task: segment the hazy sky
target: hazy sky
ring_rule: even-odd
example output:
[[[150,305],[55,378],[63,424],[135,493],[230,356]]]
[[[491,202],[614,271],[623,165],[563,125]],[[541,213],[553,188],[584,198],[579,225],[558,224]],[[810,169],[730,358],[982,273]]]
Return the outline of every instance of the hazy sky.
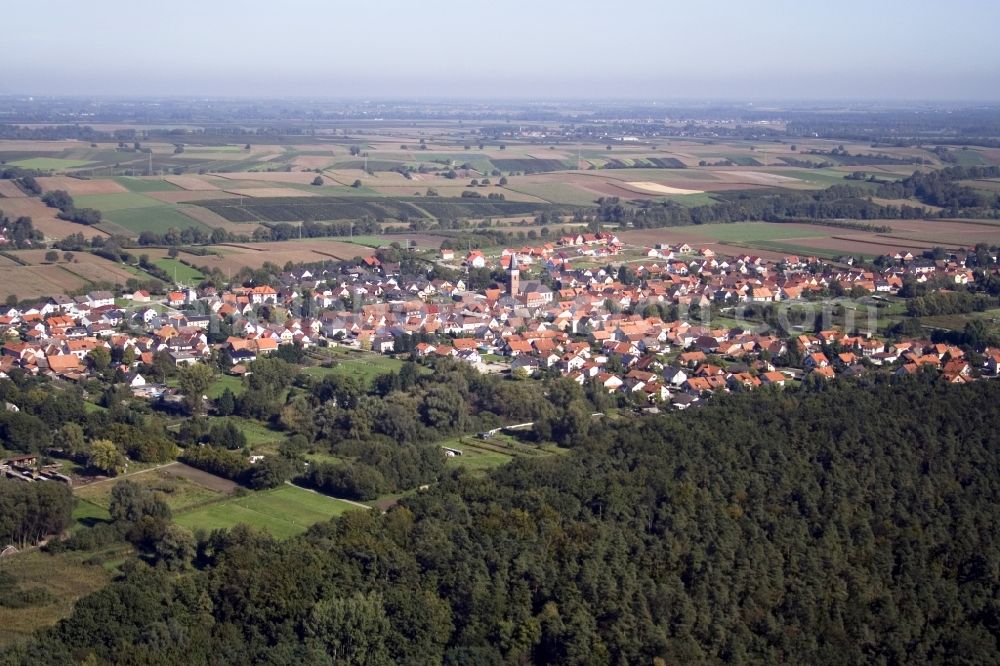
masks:
[[[575,0],[378,0],[213,0],[123,1],[37,0],[6,5],[0,92],[38,94],[359,97],[575,97],[655,99],[1000,99],[1000,0],[717,0],[705,2],[666,0],[607,1]]]

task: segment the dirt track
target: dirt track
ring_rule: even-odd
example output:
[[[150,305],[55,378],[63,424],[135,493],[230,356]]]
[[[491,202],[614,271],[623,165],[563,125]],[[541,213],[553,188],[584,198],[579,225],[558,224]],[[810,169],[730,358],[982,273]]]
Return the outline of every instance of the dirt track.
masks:
[[[161,468],[161,474],[168,476],[184,478],[205,487],[223,493],[230,494],[239,486],[234,482],[198,469],[182,463],[175,463]]]

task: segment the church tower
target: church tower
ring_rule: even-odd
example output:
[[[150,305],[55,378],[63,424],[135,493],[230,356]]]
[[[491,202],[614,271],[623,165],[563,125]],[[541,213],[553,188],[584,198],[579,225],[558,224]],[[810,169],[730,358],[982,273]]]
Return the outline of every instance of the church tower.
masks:
[[[510,262],[508,274],[508,295],[516,298],[520,290],[520,277],[516,253],[510,255]]]

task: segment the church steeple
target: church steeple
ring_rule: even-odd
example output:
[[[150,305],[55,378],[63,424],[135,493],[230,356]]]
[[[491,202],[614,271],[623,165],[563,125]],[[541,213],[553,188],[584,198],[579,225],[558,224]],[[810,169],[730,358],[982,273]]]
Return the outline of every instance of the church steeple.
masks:
[[[516,253],[510,254],[510,263],[508,271],[508,296],[515,297],[519,294],[520,286],[520,278],[518,266],[518,262]]]

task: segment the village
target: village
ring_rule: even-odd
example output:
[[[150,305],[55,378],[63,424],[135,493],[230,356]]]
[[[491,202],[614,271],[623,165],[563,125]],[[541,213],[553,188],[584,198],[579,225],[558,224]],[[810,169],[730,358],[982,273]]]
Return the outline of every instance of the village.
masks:
[[[211,362],[233,375],[243,375],[256,358],[274,353],[282,346],[328,347],[427,360],[450,356],[483,372],[510,373],[519,377],[563,375],[582,385],[591,381],[634,406],[654,410],[669,405],[681,410],[714,393],[884,370],[909,375],[930,367],[953,383],[998,374],[1000,350],[982,349],[984,362],[974,367],[959,347],[918,339],[885,339],[859,321],[854,330],[816,324],[793,326],[783,332],[740,317],[741,308],[751,305],[812,306],[820,296],[836,294],[873,299],[895,296],[907,281],[922,283],[933,279],[962,289],[975,279],[961,255],[935,261],[906,255],[889,257],[880,271],[789,256],[777,262],[750,255],[726,257],[681,243],[641,249],[639,261],[601,268],[593,260],[614,262],[624,247],[613,233],[566,235],[549,244],[505,249],[492,260],[477,249],[461,255],[443,248],[438,261],[462,271],[490,268],[505,279],[495,287],[471,291],[462,279],[452,281],[399,274],[399,265],[380,261],[376,254],[334,270],[304,267],[280,274],[274,284],[234,286],[226,290],[180,286],[166,294],[93,292],[77,297],[53,296],[31,308],[9,307],[0,317],[2,377],[16,370],[78,383],[110,362],[137,396],[157,400],[179,400],[176,388],[151,381],[150,370],[157,361],[177,366]],[[102,347],[111,361],[94,362]]]

